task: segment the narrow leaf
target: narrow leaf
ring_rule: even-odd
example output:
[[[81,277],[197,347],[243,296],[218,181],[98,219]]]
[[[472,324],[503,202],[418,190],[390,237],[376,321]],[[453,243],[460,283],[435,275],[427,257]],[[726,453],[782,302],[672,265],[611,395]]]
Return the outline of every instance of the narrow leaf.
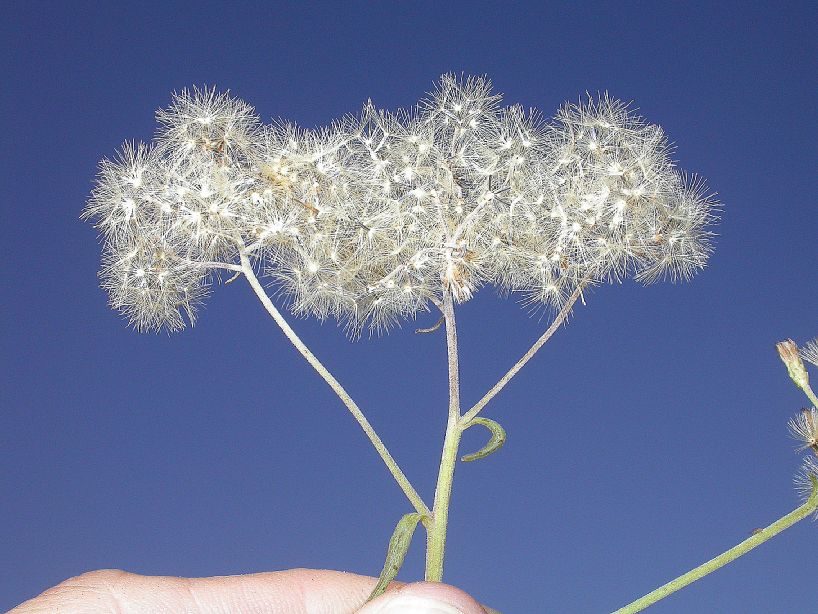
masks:
[[[394,580],[403,563],[413,535],[418,523],[422,518],[421,514],[415,512],[404,515],[398,522],[391,537],[384,566],[377,583],[367,601],[374,599],[383,593],[391,581]]]
[[[498,450],[506,442],[506,433],[503,427],[498,423],[490,419],[482,417],[476,417],[467,423],[465,428],[469,428],[475,424],[479,424],[487,428],[491,433],[491,437],[485,446],[476,452],[462,456],[461,461],[468,462],[484,458]]]

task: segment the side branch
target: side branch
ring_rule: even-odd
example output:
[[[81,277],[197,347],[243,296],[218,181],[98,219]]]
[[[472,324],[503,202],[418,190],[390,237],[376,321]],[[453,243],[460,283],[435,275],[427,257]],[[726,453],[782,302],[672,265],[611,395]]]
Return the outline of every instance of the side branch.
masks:
[[[543,334],[532,346],[484,396],[462,416],[461,424],[466,424],[476,416],[488,403],[493,398],[497,395],[516,374],[554,334],[562,323],[567,319],[575,302],[582,296],[582,292],[585,287],[585,283],[580,283],[571,295],[568,300],[549,327]]]
[[[242,250],[240,254],[242,264],[241,269],[259,299],[265,308],[282,330],[288,339],[327,383],[350,411],[369,439],[401,488],[418,513],[425,517],[431,516],[431,512],[404,474],[382,441],[357,405],[343,387],[301,340],[273,304],[256,276],[246,252]]]
[[[633,614],[641,611],[651,605],[738,558],[813,513],[818,507],[818,479],[813,477],[813,488],[812,493],[806,502],[796,509],[732,548],[673,580],[635,601],[617,610],[612,614]]]
[[[216,262],[215,261],[199,262],[190,260],[189,263],[197,266],[201,268],[214,269],[221,269],[233,271],[239,273],[243,273],[243,268],[239,265],[230,263]]]

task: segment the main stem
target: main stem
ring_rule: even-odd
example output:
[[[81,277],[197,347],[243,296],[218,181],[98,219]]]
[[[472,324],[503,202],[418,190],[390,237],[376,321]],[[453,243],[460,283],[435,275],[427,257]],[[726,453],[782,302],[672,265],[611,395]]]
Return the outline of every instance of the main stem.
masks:
[[[814,481],[812,494],[805,503],[793,511],[734,547],[660,587],[637,600],[617,610],[612,614],[632,614],[642,610],[743,555],[814,512],[818,506],[818,481]]]
[[[442,308],[445,322],[447,343],[449,391],[449,407],[447,424],[430,525],[427,528],[427,543],[425,580],[438,582],[442,580],[447,526],[450,498],[455,467],[457,460],[457,453],[462,433],[460,416],[459,378],[457,334],[452,293],[447,290],[444,296]]]
[[[256,276],[248,257],[243,249],[240,253],[241,263],[241,270],[264,307],[282,330],[287,338],[333,390],[349,410],[371,442],[393,476],[415,509],[423,517],[427,519],[430,515],[430,511],[404,474],[384,444],[358,406],[342,386],[301,340],[273,304]]]
[[[436,489],[431,520],[427,526],[427,544],[425,577],[427,581],[438,581],[442,580],[449,505],[453,479],[459,445],[463,431],[469,423],[533,356],[550,338],[568,317],[575,302],[579,299],[586,284],[584,280],[579,284],[548,329],[502,378],[468,411],[461,416],[459,392],[459,376],[457,335],[453,299],[450,291],[446,292],[441,306],[446,327],[450,399],[447,425]]]

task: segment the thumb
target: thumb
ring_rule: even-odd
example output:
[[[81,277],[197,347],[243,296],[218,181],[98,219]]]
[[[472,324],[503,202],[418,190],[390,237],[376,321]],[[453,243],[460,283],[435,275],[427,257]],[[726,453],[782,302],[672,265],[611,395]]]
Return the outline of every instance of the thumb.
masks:
[[[418,582],[388,591],[359,610],[358,614],[491,614],[481,606],[471,596],[459,589],[443,584],[428,582]]]

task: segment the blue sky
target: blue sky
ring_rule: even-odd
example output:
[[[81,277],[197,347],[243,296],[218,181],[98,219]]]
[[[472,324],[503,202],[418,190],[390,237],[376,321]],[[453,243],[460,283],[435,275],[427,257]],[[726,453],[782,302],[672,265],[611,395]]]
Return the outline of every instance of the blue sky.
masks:
[[[217,288],[194,329],[172,336],[135,333],[109,308],[96,280],[100,248],[93,228],[78,219],[101,159],[127,139],[150,140],[155,109],[167,105],[172,91],[196,84],[214,84],[253,104],[264,120],[282,116],[310,128],[357,109],[368,97],[387,109],[414,104],[444,71],[489,75],[508,101],[552,113],[566,100],[603,89],[634,104],[674,140],[679,166],[706,177],[725,205],[710,266],[688,284],[602,286],[593,292],[572,319],[484,412],[505,425],[509,441],[498,454],[457,468],[455,478],[445,579],[504,612],[609,612],[746,537],[799,504],[790,481],[800,463],[785,423],[804,403],[777,359],[773,343],[788,336],[802,342],[818,334],[816,268],[818,9],[814,3],[363,3],[73,3],[9,2],[2,5],[2,247],[5,264],[1,323],[4,381],[0,403],[0,609],[8,608],[67,577],[94,568],[116,567],[147,574],[209,575],[316,566],[377,575],[392,526],[409,506],[346,410],[271,323],[245,283]],[[446,415],[445,341],[443,335],[415,335],[413,322],[386,337],[350,342],[332,323],[294,322],[298,332],[355,397],[420,492],[431,501]],[[818,597],[818,524],[803,522],[737,562],[649,610],[657,612],[809,612]],[[476,401],[548,325],[517,305],[486,288],[458,311],[464,405]],[[411,581],[422,576],[423,542],[419,531],[400,578]],[[463,447],[480,447],[482,433],[468,432]]]

